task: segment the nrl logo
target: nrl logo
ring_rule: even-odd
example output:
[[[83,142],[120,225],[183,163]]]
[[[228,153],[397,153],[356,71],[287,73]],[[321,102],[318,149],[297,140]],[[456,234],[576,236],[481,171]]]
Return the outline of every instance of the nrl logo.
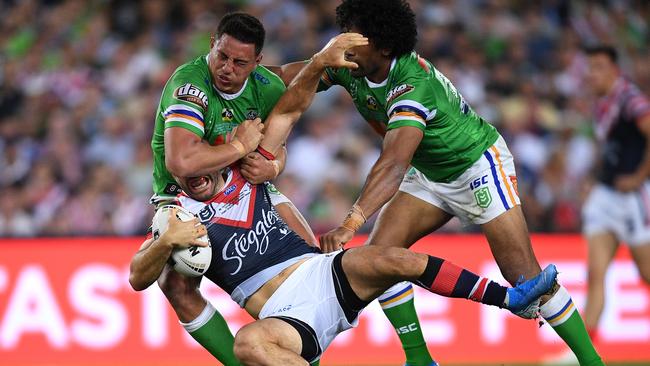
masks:
[[[207,109],[208,105],[208,98],[206,94],[198,88],[190,83],[187,83],[177,88],[174,92],[174,97],[177,99],[189,102],[195,104],[199,106],[203,109]]]
[[[488,187],[483,187],[483,188],[476,190],[474,193],[478,206],[482,208],[485,208],[490,207],[489,206],[492,201],[491,195]]]
[[[398,86],[389,91],[386,98],[387,102],[390,102],[395,99],[414,90],[416,88],[415,87],[409,84],[402,84]]]
[[[205,224],[206,223],[207,223],[215,216],[216,212],[213,206],[211,205],[206,205],[200,212],[199,210],[198,216],[201,222]]]
[[[222,114],[222,120],[225,121],[232,121],[234,117],[234,113],[232,109],[224,108],[223,107]]]
[[[378,103],[376,99],[372,96],[371,95],[367,95],[366,98],[366,104],[368,109],[375,111],[378,109]]]

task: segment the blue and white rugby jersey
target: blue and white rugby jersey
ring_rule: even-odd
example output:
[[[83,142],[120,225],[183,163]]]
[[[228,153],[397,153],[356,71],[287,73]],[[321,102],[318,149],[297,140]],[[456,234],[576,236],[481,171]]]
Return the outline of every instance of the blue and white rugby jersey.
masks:
[[[319,254],[320,250],[307,244],[301,237],[291,230],[278,214],[271,202],[265,184],[254,185],[245,180],[236,166],[227,169],[225,183],[221,191],[209,201],[203,202],[194,200],[183,193],[177,196],[178,203],[196,215],[207,228],[212,248],[212,258],[210,266],[204,275],[231,295],[232,299],[243,307],[248,298],[264,284],[284,269],[300,260]]]

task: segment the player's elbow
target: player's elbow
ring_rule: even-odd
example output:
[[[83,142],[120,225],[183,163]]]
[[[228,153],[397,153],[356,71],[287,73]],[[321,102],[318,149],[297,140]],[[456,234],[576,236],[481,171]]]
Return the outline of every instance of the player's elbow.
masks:
[[[132,263],[131,265],[128,282],[135,291],[140,291],[144,290],[150,286],[153,281],[147,281],[143,278],[142,274],[138,272]]]
[[[185,177],[193,175],[192,167],[190,163],[189,159],[185,159],[181,157],[168,157],[166,156],[165,160],[166,168],[172,175],[180,177]]]
[[[141,291],[146,289],[148,286],[144,281],[140,280],[140,278],[132,272],[131,271],[129,278],[129,283],[133,289],[133,290],[137,291]]]

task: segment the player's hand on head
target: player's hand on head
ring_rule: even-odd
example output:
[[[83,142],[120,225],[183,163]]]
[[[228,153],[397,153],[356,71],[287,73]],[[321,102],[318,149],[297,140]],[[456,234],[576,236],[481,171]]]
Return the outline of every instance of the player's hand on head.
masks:
[[[354,237],[354,233],[350,230],[343,227],[339,227],[321,236],[319,240],[321,249],[325,253],[327,253],[341,249],[344,245]]]
[[[255,150],[263,138],[262,129],[263,131],[264,127],[260,118],[257,118],[253,120],[245,120],[238,126],[234,136],[236,140],[240,141],[244,146],[247,154]]]
[[[341,33],[329,41],[325,47],[314,56],[314,60],[320,62],[324,67],[347,68],[355,69],[359,66],[356,63],[346,60],[345,55],[345,51],[355,47],[368,45],[368,38],[358,33]]]
[[[207,229],[196,217],[188,221],[183,221],[178,218],[177,214],[178,208],[173,208],[169,219],[167,231],[161,236],[161,239],[172,245],[175,248],[185,248],[191,246],[199,246],[204,247],[208,245],[208,242],[199,240],[199,239],[207,234]]]
[[[276,170],[274,162],[267,159],[257,152],[253,152],[246,155],[240,162],[240,170],[244,178],[253,184],[259,184],[272,179],[276,178]]]

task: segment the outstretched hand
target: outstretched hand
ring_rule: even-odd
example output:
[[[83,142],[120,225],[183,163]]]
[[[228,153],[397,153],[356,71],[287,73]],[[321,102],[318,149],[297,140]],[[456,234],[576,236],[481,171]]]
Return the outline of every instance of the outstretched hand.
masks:
[[[369,39],[358,33],[341,33],[330,40],[322,50],[315,54],[313,60],[321,63],[324,67],[345,68],[355,69],[359,66],[354,62],[349,61],[345,59],[345,51],[355,47],[368,45]]]

